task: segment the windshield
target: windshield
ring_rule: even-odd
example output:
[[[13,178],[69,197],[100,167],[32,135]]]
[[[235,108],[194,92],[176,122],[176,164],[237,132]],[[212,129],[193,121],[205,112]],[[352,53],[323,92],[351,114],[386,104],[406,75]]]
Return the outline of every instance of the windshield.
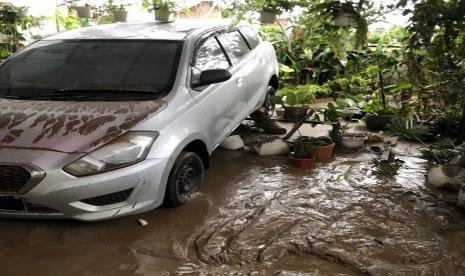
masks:
[[[21,98],[47,97],[53,100],[54,96],[67,92],[67,98],[73,99],[71,91],[80,92],[80,97],[88,91],[87,98],[100,97],[104,94],[113,96],[117,91],[125,100],[124,95],[137,95],[151,98],[165,96],[172,88],[177,69],[182,42],[178,41],[128,40],[43,40],[29,46],[0,66],[0,97]]]

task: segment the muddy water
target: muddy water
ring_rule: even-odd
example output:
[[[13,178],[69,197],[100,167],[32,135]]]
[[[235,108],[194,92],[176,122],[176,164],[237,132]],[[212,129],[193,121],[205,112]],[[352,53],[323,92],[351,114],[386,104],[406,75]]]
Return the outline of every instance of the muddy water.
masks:
[[[415,156],[415,149],[399,147],[399,152],[406,163],[400,174],[392,179],[380,179],[371,175],[371,153],[339,153],[333,162],[320,165],[312,172],[288,166],[286,157],[261,158],[251,154],[218,150],[213,156],[212,167],[207,173],[201,193],[185,206],[177,209],[158,209],[148,213],[108,222],[86,223],[67,221],[38,221],[0,220],[0,259],[1,275],[223,275],[227,274],[280,275],[465,275],[465,216],[455,206],[455,199],[452,193],[437,193],[424,185],[425,163]],[[144,227],[137,225],[138,217],[147,220],[150,224]]]

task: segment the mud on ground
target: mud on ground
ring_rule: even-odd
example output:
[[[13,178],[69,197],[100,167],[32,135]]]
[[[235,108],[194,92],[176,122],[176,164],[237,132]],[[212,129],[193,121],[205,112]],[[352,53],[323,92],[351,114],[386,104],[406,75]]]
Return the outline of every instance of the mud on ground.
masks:
[[[371,153],[337,153],[333,162],[321,164],[312,172],[290,166],[286,157],[260,157],[249,153],[217,150],[212,157],[212,167],[207,173],[200,193],[185,206],[175,209],[162,208],[143,214],[106,222],[84,223],[71,221],[11,220],[1,219],[0,258],[1,275],[272,275],[465,275],[465,214],[455,207],[455,193],[437,192],[424,185],[426,163],[418,157],[416,148],[410,145],[401,145],[397,148],[398,156],[406,162],[398,177],[381,179],[372,175]],[[141,217],[150,224],[142,227],[136,222]]]

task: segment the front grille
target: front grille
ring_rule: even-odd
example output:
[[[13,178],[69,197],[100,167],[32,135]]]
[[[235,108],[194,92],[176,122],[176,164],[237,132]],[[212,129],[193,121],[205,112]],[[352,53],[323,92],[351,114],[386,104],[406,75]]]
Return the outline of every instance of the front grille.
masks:
[[[50,207],[44,205],[32,204],[26,204],[27,211],[31,213],[49,214],[54,213],[60,213],[59,211]]]
[[[121,191],[100,196],[84,199],[80,201],[83,202],[87,204],[97,206],[101,206],[113,204],[122,202],[128,199],[130,195],[133,190],[133,188]]]
[[[31,178],[30,172],[24,168],[20,166],[10,165],[0,165],[0,192],[9,193],[15,193],[20,191],[23,186],[27,184]]]

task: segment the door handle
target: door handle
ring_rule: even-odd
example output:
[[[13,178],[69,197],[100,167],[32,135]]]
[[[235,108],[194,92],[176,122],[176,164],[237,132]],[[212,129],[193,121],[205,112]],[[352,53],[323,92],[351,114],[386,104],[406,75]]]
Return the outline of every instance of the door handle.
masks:
[[[266,64],[265,63],[265,59],[262,57],[259,58],[259,63],[262,65]]]
[[[240,77],[236,79],[236,82],[237,86],[240,86],[238,87],[242,86],[243,82],[243,79]]]

